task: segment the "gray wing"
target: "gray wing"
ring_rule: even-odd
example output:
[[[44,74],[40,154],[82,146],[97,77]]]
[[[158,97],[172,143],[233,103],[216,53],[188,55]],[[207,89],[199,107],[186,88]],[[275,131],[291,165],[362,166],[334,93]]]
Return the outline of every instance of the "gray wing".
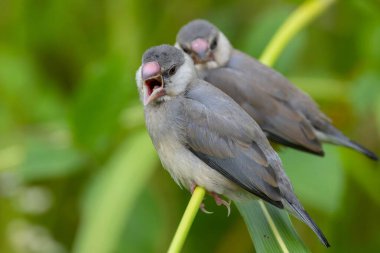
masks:
[[[227,64],[227,67],[236,70],[244,71],[254,85],[259,88],[269,96],[291,109],[295,113],[303,117],[305,120],[299,122],[300,130],[302,130],[305,136],[309,136],[310,141],[309,145],[294,147],[296,148],[305,147],[313,151],[312,146],[317,148],[315,153],[324,154],[319,141],[335,143],[337,145],[342,145],[362,153],[373,160],[378,160],[377,155],[359,144],[351,140],[332,125],[330,120],[324,113],[320,111],[317,105],[310,96],[303,92],[286,79],[284,76],[272,69],[262,64],[253,58],[241,52],[234,50],[230,60]],[[277,139],[277,136],[269,136],[275,141],[282,143],[291,147],[293,143],[284,143],[285,138]],[[310,131],[309,125],[319,133],[317,141],[314,131]],[[282,121],[278,123],[287,123],[288,122]],[[287,135],[281,135],[282,138]],[[248,111],[250,109],[244,108]],[[296,119],[294,118],[295,122],[297,123]],[[289,127],[285,124],[284,126]]]
[[[320,111],[317,105],[307,94],[303,92],[287,80],[283,75],[268,67],[251,57],[235,49],[231,58],[227,65],[234,69],[240,69],[250,76],[251,79],[255,81],[255,84],[279,101],[285,103],[294,110],[302,114],[306,117],[315,128],[323,128],[329,125],[331,121],[325,114]]]
[[[268,134],[268,138],[278,143],[305,151],[311,152],[316,154],[323,155],[323,151],[321,145],[316,136],[308,120],[301,114],[289,107],[287,104],[261,89],[260,84],[256,82],[257,77],[254,78],[239,71],[228,67],[208,70],[204,79],[219,88],[233,98],[248,114],[255,119],[263,130]]]
[[[277,167],[281,167],[281,163],[277,155],[271,147],[264,134],[256,123],[230,98],[222,92],[209,84],[200,85],[198,84],[186,93],[183,118],[186,122],[184,126],[186,134],[185,139],[186,145],[190,151],[209,166],[246,190],[282,209],[283,205],[281,201],[282,197],[278,183]]]

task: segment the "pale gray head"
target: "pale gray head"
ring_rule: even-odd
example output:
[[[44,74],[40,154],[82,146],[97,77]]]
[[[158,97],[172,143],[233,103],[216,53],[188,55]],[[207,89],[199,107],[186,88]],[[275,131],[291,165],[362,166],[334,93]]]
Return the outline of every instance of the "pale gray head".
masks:
[[[160,103],[184,92],[187,86],[196,76],[194,66],[190,58],[180,50],[170,45],[162,45],[160,46],[152,47],[145,52],[142,58],[142,64],[135,75],[141,98],[143,101],[144,105]]]
[[[182,27],[177,35],[177,41],[176,46],[182,49],[186,53],[191,56],[195,64],[200,65],[209,65],[206,67],[219,67],[225,65],[229,59],[232,49],[232,47],[228,40],[223,33],[219,31],[219,29],[209,22],[205,20],[194,20]]]

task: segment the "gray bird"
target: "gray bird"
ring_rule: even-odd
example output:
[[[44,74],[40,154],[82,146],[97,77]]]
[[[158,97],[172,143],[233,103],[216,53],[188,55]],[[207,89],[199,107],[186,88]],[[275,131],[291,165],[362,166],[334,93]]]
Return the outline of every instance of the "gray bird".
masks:
[[[244,199],[258,197],[279,208],[285,208],[291,213],[304,222],[314,231],[324,245],[328,247],[329,243],[323,234],[304,209],[294,193],[290,181],[283,170],[281,160],[272,148],[265,135],[255,121],[230,97],[204,80],[198,79],[195,67],[190,57],[177,48],[167,45],[162,45],[150,49],[145,52],[142,59],[142,66],[137,70],[136,79],[140,97],[144,105],[145,120],[148,131],[162,163],[177,183],[192,192],[197,185],[203,187],[215,198],[216,204],[230,205],[218,195],[224,195],[230,199],[238,201]]]
[[[362,153],[371,159],[379,160],[375,154],[348,138],[331,124],[331,120],[319,110],[315,102],[306,94],[297,88],[282,75],[274,70],[262,64],[255,59],[233,48],[224,34],[212,24],[204,20],[194,20],[181,28],[177,36],[176,46],[191,56],[199,72],[200,77],[222,90],[237,102],[260,126],[271,141],[300,150],[323,156],[324,154],[321,142],[326,142],[351,148]]]

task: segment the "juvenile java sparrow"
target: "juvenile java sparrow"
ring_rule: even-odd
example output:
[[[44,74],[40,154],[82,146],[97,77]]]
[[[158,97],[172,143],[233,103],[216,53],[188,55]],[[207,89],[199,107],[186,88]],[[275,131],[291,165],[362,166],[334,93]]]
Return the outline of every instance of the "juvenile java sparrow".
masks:
[[[362,153],[371,159],[378,160],[377,156],[372,152],[352,141],[332,125],[330,119],[319,110],[315,102],[306,94],[297,88],[282,75],[274,70],[262,64],[255,59],[233,48],[225,35],[209,22],[204,20],[194,20],[181,28],[177,36],[176,46],[191,56],[202,78],[220,89],[236,101],[261,127],[271,141],[300,150],[323,156],[324,154],[321,142],[327,142],[351,148]]]
[[[191,58],[179,49],[167,44],[151,48],[144,53],[141,66],[136,73],[136,79],[140,97],[144,105],[145,120],[148,131],[162,163],[177,183],[192,192],[196,186],[204,187],[215,199],[218,204],[230,205],[218,196],[224,195],[233,200],[238,200],[258,197],[279,208],[285,208],[291,213],[304,222],[313,230],[325,246],[330,246],[323,234],[304,209],[294,193],[290,181],[283,170],[281,160],[270,145],[265,135],[255,121],[232,99],[224,93],[210,84],[198,78]]]

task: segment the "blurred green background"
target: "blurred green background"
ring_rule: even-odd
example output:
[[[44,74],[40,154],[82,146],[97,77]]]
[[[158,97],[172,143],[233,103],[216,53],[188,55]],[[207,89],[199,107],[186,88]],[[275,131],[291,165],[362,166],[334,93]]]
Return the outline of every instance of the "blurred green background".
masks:
[[[183,2],[179,1],[77,0],[51,1],[0,0],[0,252],[32,253],[99,252],[165,252],[173,235],[190,196],[188,192],[179,188],[161,166],[145,131],[142,107],[139,103],[134,78],[143,52],[149,47],[164,43],[173,44],[179,28],[193,18],[207,18],[221,28],[236,47],[258,57],[280,24],[303,1],[200,0]],[[337,3],[296,37],[287,47],[275,67],[313,97],[344,133],[380,154],[380,1],[346,0]],[[326,156],[322,158],[286,149],[280,151],[286,170],[294,185],[296,193],[324,232],[332,245],[328,252],[380,252],[380,165],[350,150],[325,145]],[[208,209],[214,211],[214,215],[198,214],[185,246],[184,252],[254,252],[247,230],[236,208],[228,219],[225,208],[217,207],[209,196],[205,201]],[[296,229],[313,252],[327,252],[308,228],[295,220]]]

